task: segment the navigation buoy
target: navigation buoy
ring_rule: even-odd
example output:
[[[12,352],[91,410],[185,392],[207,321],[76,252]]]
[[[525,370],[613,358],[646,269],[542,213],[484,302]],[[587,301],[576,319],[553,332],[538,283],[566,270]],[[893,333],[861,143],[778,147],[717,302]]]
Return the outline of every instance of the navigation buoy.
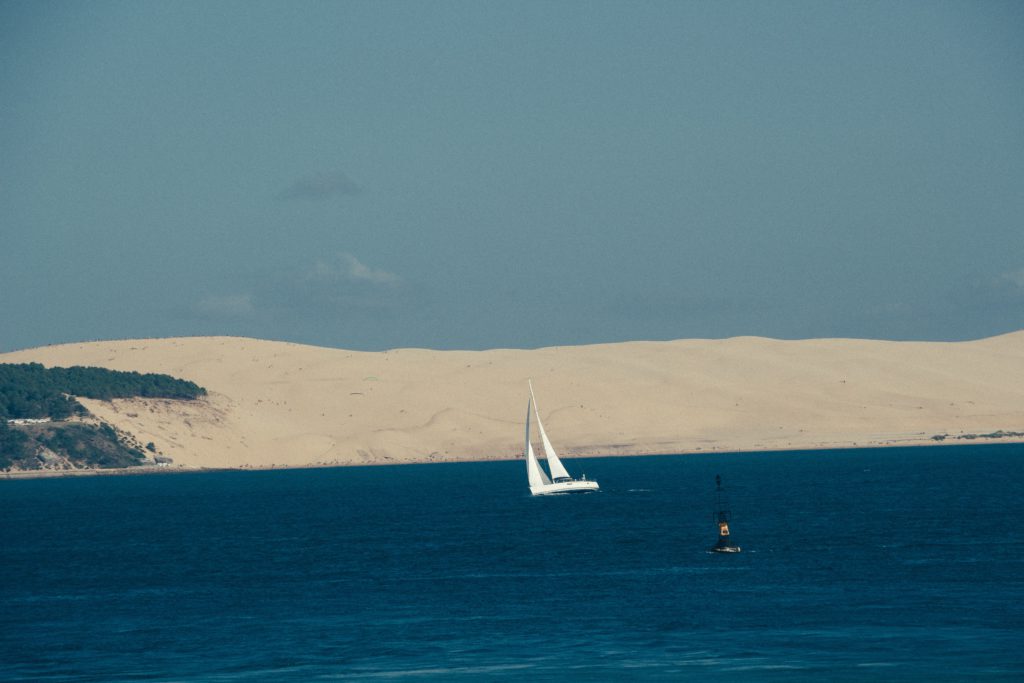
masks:
[[[716,475],[716,500],[713,518],[718,527],[718,538],[716,543],[710,550],[711,552],[724,553],[737,553],[741,551],[740,547],[732,543],[729,526],[731,513],[729,509],[727,496],[722,486],[720,475]]]

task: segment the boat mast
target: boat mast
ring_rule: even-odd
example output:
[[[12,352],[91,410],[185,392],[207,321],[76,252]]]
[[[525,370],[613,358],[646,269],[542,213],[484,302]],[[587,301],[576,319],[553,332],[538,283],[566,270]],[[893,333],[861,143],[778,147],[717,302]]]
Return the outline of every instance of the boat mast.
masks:
[[[554,481],[562,481],[571,480],[571,478],[556,452],[547,435],[540,418],[538,406],[533,392],[532,381],[528,380],[532,402],[544,450],[544,454],[551,472],[551,479]]]
[[[528,403],[526,421],[524,453],[528,475],[528,483],[531,488],[550,484],[551,482],[540,466],[533,449],[530,439],[530,418],[532,398]]]

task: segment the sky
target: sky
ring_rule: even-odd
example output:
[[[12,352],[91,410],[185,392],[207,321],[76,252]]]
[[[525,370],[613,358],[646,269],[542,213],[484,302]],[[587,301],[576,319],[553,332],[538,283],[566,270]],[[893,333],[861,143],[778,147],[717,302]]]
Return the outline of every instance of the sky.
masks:
[[[73,341],[201,335],[236,335],[362,350],[397,348],[479,349],[738,336],[968,340],[1024,329],[1024,2],[778,2],[500,2],[0,1],[0,351]]]

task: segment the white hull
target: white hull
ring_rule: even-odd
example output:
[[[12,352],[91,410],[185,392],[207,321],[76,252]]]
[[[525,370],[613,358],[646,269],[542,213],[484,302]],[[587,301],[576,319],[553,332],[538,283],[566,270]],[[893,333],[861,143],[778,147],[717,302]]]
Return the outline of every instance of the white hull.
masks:
[[[560,482],[529,487],[533,496],[572,493],[582,493],[599,490],[598,482],[590,480],[572,480],[570,481]]]

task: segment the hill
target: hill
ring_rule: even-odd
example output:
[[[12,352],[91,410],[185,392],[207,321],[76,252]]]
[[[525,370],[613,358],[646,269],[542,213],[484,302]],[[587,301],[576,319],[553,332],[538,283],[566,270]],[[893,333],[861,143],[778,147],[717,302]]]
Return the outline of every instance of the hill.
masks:
[[[137,442],[89,414],[74,397],[104,399],[141,397],[190,400],[206,394],[202,387],[164,375],[119,371],[96,367],[45,367],[38,363],[0,363],[0,470],[61,470],[129,467],[142,464],[146,456]]]
[[[214,337],[112,341],[59,345],[0,354],[0,362],[95,366],[183,378],[208,389],[208,395],[189,402],[150,398],[80,399],[92,413],[143,443],[151,442],[178,465],[189,467],[252,467],[392,463],[515,458],[521,453],[528,378],[532,378],[549,436],[565,455],[605,455],[871,446],[948,442],[974,435],[1017,441],[1024,430],[1024,331],[968,342],[900,342],[842,339],[784,341],[760,338],[624,343],[528,350],[438,351],[418,349],[360,352],[244,338]]]

